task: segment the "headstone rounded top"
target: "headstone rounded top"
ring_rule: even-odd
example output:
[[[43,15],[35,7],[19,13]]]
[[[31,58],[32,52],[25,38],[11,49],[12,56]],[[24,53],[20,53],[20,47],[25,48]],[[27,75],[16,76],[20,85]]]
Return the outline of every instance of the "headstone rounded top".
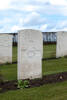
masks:
[[[42,32],[40,30],[32,29],[21,29],[23,30],[19,30],[18,32],[27,31],[33,31]]]

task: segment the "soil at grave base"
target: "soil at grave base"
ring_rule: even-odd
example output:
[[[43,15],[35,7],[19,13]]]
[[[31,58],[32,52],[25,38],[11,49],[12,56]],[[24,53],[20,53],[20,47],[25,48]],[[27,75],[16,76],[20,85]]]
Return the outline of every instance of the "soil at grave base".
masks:
[[[65,81],[67,80],[67,72],[63,72],[61,73],[48,75],[43,76],[42,79],[38,79],[30,80],[28,78],[29,83],[29,87],[28,88],[34,87],[38,87],[45,84],[52,83],[60,82]],[[12,81],[4,82],[0,83],[0,93],[1,93],[11,90],[17,90],[18,89],[17,86],[17,80]]]

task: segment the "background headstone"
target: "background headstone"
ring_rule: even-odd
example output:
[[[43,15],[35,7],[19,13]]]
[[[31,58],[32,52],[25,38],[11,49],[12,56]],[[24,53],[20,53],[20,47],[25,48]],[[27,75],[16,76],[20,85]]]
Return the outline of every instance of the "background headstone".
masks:
[[[12,35],[8,34],[0,34],[0,64],[3,63],[12,63]]]
[[[28,79],[41,78],[42,76],[42,63],[43,49],[43,37],[41,32],[37,30],[27,29],[25,30],[23,30],[19,31],[18,36],[18,79],[27,79],[30,78]]]
[[[67,56],[67,32],[58,32],[57,35],[57,41],[56,54],[56,58],[60,57]]]

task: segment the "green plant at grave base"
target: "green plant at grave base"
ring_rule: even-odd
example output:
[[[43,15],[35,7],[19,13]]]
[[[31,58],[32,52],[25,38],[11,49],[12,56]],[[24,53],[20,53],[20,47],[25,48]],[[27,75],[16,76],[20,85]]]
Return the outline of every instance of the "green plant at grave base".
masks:
[[[23,85],[22,80],[18,80],[18,88],[23,88]]]
[[[24,80],[18,80],[18,88],[22,89],[30,87],[29,86],[29,81],[27,80],[22,81]]]
[[[27,80],[24,81],[24,86],[25,88],[29,87],[29,81]]]

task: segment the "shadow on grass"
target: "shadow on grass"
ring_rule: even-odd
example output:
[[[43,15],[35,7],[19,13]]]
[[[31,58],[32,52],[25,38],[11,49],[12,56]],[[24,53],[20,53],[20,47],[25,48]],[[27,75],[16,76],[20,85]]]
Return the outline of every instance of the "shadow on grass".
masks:
[[[17,64],[17,61],[14,61],[16,62],[8,63],[0,64],[0,66],[5,65]]]
[[[42,61],[54,60],[59,59],[62,57],[56,58],[57,57],[52,57],[50,58],[42,58]],[[2,64],[0,64],[0,67],[2,65],[6,65],[17,64],[17,61],[11,63],[7,63],[9,62]],[[67,58],[67,56],[64,57]]]
[[[53,60],[60,59],[62,57],[56,58],[57,57],[52,57],[50,58],[43,58],[42,61],[47,60]]]

